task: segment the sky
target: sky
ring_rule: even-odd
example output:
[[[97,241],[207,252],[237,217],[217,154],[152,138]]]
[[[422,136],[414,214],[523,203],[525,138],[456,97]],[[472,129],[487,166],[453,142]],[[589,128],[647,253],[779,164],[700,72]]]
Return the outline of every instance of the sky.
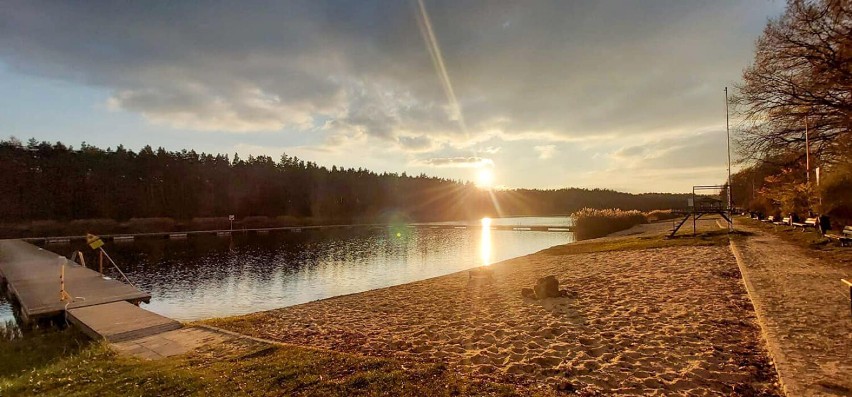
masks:
[[[723,183],[727,174],[724,87],[736,84],[753,58],[754,44],[769,19],[783,12],[784,2],[767,0],[519,1],[342,1],[228,2],[122,1],[52,2],[7,0],[0,3],[0,136],[63,142],[78,147],[82,142],[101,147],[192,149],[201,152],[280,157],[282,153],[323,164],[473,181],[485,169],[498,187],[519,188],[599,187],[631,192],[687,192],[694,185]]]

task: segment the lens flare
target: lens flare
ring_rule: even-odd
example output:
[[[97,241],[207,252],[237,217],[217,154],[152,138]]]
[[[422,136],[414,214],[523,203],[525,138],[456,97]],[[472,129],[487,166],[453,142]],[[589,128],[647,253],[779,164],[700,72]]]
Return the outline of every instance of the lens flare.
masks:
[[[458,122],[462,132],[466,135],[468,133],[462,112],[446,67],[442,53],[433,29],[433,26],[422,0],[418,0],[418,25],[437,74],[438,74],[439,80],[447,98],[450,110],[450,118]]]
[[[482,264],[482,266],[487,266],[491,264],[492,254],[491,226],[492,221],[491,218],[486,217],[481,219],[482,230],[480,246],[480,253]]]

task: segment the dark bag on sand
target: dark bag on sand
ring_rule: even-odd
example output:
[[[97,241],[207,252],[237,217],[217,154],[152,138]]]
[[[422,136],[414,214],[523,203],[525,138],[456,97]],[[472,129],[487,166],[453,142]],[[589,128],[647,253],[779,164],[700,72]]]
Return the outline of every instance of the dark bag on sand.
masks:
[[[555,276],[548,276],[543,278],[539,279],[534,289],[535,294],[538,299],[550,298],[559,297],[561,296],[559,289],[559,283]]]

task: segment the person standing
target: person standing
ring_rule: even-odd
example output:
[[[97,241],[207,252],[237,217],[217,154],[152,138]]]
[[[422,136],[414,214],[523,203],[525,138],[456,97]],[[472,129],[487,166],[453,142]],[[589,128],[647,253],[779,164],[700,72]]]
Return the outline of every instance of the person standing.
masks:
[[[826,232],[831,229],[830,221],[829,217],[823,214],[818,215],[818,220],[817,224],[820,234],[821,235],[825,235]]]

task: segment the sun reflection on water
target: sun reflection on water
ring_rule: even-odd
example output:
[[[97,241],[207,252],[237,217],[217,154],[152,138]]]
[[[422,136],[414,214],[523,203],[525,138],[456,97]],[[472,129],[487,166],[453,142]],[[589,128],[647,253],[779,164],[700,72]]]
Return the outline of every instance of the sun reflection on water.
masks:
[[[487,266],[491,264],[492,254],[491,226],[492,220],[493,219],[486,217],[481,220],[482,227],[480,247],[480,255],[482,263],[482,266]]]

